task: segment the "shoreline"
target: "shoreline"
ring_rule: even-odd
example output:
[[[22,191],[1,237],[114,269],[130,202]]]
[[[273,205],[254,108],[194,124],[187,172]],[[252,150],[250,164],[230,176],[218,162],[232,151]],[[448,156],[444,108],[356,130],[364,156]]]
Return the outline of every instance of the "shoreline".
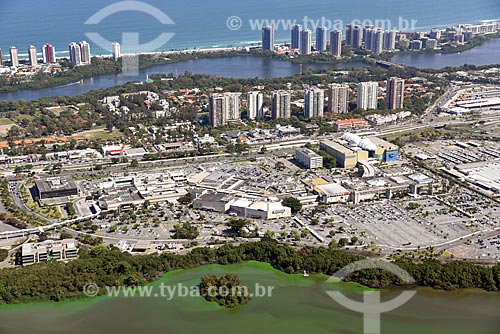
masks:
[[[108,282],[114,282],[114,286],[135,287],[150,285],[160,281],[165,275],[177,270],[195,270],[205,265],[245,265],[249,263],[260,263],[285,275],[302,279],[302,272],[306,271],[314,277],[330,277],[347,265],[366,259],[377,259],[371,254],[354,254],[346,250],[334,247],[306,248],[296,248],[270,240],[265,240],[258,242],[251,242],[236,246],[224,245],[218,248],[200,248],[184,255],[168,254],[134,255],[123,253],[113,247],[100,247],[87,251],[82,249],[78,258],[67,263],[55,262],[17,268],[7,268],[0,270],[0,280],[5,284],[0,294],[0,301],[4,304],[29,304],[43,302],[56,302],[78,300],[106,295]],[[369,272],[365,274],[361,271],[343,282],[378,290],[389,291],[405,289],[424,288],[440,291],[462,291],[472,289],[483,292],[497,292],[500,288],[500,280],[487,281],[500,266],[481,266],[458,261],[451,263],[443,263],[434,257],[425,257],[416,262],[411,258],[401,258],[391,262],[405,271],[416,280],[414,284],[403,284],[389,273],[383,271],[374,276]],[[131,266],[131,271],[124,274],[117,269],[106,273],[103,277],[85,274],[81,269],[87,267],[100,272],[104,267],[127,263]],[[88,282],[101,288],[97,293],[90,296],[85,293]],[[47,281],[42,274],[48,271],[57,270],[62,274]],[[38,283],[44,293],[32,294],[28,287]],[[479,274],[481,278],[470,280],[471,272]],[[420,272],[430,271],[428,275],[421,276]],[[128,281],[131,276],[136,277],[132,283]],[[45,286],[51,289],[44,290]]]
[[[367,60],[362,57],[346,57],[336,60],[328,58],[329,54],[316,54],[311,57],[304,57],[292,58],[279,54],[262,52],[257,46],[247,47],[228,47],[164,51],[141,53],[137,55],[142,58],[143,65],[139,64],[140,70],[146,70],[156,66],[165,65],[198,59],[218,57],[222,58],[238,56],[267,57],[282,61],[286,61],[297,64],[328,64],[343,63],[351,61],[358,61],[369,65]],[[83,66],[67,70],[61,73],[68,75],[65,77],[53,77],[53,80],[45,80],[37,85],[37,81],[24,82],[16,86],[6,86],[0,87],[0,94],[7,94],[25,90],[28,91],[36,91],[46,89],[56,89],[79,81],[85,79],[121,73],[120,67],[121,59],[113,60],[111,55],[100,55],[92,57],[106,63],[114,68],[110,69],[100,70],[97,65]],[[397,52],[385,54],[381,57],[368,57],[374,60],[387,60],[391,61],[394,57],[407,55],[411,56],[428,55],[433,56],[458,54],[483,46],[486,42],[500,39],[500,33],[485,39],[479,44],[473,45],[465,50],[456,50],[456,52],[442,52],[442,50],[401,51]],[[135,56],[135,54],[122,54],[123,57]],[[434,70],[431,68],[418,68],[421,70]],[[179,57],[180,59],[168,59],[168,57]],[[476,66],[482,66],[497,65],[495,64]],[[413,66],[402,64],[404,66],[414,67]],[[187,59],[182,59],[183,55]]]
[[[364,285],[355,281],[351,281],[327,282],[332,276],[322,273],[312,273],[308,276],[298,273],[288,273],[274,267],[270,263],[257,260],[247,260],[240,262],[223,264],[219,263],[212,263],[202,264],[189,268],[174,269],[166,272],[159,277],[145,284],[127,288],[139,289],[143,287],[154,287],[161,283],[167,282],[175,275],[181,275],[187,273],[195,273],[202,272],[206,270],[211,271],[223,270],[227,273],[233,273],[237,274],[241,268],[262,270],[278,276],[278,278],[284,280],[291,285],[304,286],[300,283],[313,284],[341,284],[343,288],[349,289],[351,291],[379,291],[383,293],[392,293],[404,291],[414,290],[424,294],[439,294],[484,295],[500,297],[499,291],[489,291],[478,288],[462,288],[454,290],[448,290],[416,285],[402,286],[393,285],[383,288],[372,287]],[[0,311],[15,311],[20,308],[37,307],[60,307],[70,304],[80,303],[83,308],[90,307],[103,301],[118,298],[129,298],[121,295],[117,296],[111,295],[105,293],[90,297],[86,297],[71,299],[67,299],[56,301],[51,300],[0,304]],[[228,268],[233,266],[235,269]],[[151,296],[153,299],[158,297]]]

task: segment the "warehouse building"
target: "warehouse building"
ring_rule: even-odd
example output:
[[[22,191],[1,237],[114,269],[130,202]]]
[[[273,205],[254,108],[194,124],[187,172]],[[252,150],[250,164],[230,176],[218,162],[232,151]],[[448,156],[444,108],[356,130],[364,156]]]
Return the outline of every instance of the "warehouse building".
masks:
[[[320,142],[320,149],[324,151],[330,155],[336,158],[337,166],[343,168],[354,168],[357,163],[357,153],[350,149],[336,142],[329,140],[324,141]]]

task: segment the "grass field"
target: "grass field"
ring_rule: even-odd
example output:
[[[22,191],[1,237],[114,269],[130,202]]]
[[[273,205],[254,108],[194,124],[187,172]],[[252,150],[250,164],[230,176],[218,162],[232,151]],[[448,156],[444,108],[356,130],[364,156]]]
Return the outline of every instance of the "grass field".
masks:
[[[90,130],[85,131],[73,134],[75,135],[73,136],[79,137],[83,137],[87,139],[94,140],[100,139],[101,140],[114,140],[122,137],[123,134],[117,130],[113,130],[112,132],[106,130],[104,126],[100,126],[102,127],[97,127]]]
[[[15,126],[15,124],[11,119],[5,118],[0,118],[0,137],[5,137],[11,127]]]

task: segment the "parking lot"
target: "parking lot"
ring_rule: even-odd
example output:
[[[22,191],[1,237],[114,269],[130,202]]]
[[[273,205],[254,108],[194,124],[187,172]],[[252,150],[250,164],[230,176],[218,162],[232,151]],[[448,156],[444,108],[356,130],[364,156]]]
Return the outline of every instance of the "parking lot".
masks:
[[[446,224],[440,224],[437,228],[433,224],[419,217],[408,212],[394,202],[382,202],[373,204],[359,205],[354,207],[348,206],[336,206],[334,210],[334,219],[342,222],[348,226],[365,232],[367,242],[374,242],[379,245],[394,248],[412,248],[420,246],[424,247],[445,242],[453,238],[468,234],[470,231],[465,227],[458,223],[450,222]]]

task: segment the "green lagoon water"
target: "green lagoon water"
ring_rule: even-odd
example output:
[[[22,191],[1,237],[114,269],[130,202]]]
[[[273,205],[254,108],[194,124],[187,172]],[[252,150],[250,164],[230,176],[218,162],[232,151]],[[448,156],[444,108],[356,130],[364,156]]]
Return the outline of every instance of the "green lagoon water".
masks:
[[[72,334],[94,334],[109,333],[132,334],[169,333],[182,334],[203,333],[210,334],[221,333],[256,334],[260,333],[313,334],[327,333],[334,334],[363,333],[361,315],[347,310],[333,301],[324,291],[332,290],[333,283],[325,284],[326,276],[316,276],[288,275],[273,269],[267,264],[250,262],[236,265],[223,266],[215,265],[204,266],[194,269],[169,273],[154,284],[164,282],[173,287],[180,283],[190,287],[198,285],[201,276],[207,273],[217,274],[232,273],[238,274],[243,284],[252,287],[257,283],[263,286],[274,286],[272,297],[254,298],[247,304],[233,310],[221,309],[218,305],[206,302],[201,297],[179,297],[169,300],[162,298],[112,298],[108,297],[72,302],[1,306],[0,311],[0,334],[36,333],[41,334],[57,333]],[[475,291],[441,292],[419,288],[417,295],[406,305],[382,316],[382,333],[407,334],[500,334],[500,294]],[[354,283],[337,283],[335,288],[354,298],[366,289]],[[398,292],[392,291],[384,294],[384,298],[394,297]]]

